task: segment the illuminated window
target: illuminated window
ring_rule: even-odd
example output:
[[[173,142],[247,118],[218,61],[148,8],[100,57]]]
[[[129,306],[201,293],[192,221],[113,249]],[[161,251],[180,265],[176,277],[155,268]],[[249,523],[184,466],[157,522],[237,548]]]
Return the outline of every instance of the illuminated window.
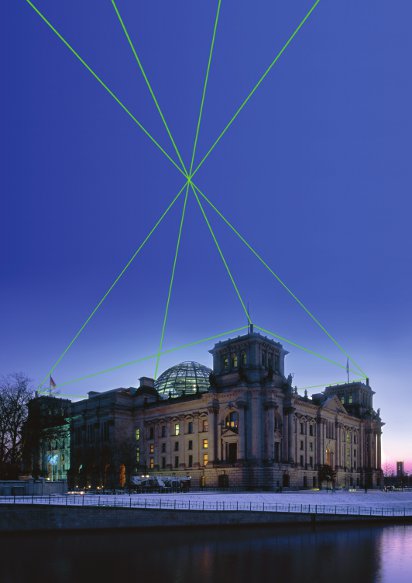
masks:
[[[237,412],[233,411],[226,416],[225,421],[225,426],[235,432],[237,432],[238,431],[239,417]]]
[[[175,456],[174,461],[174,467],[177,468],[178,468],[179,464],[179,457],[177,456]]]
[[[233,368],[237,368],[238,366],[238,358],[237,354],[232,354],[231,356],[232,366]]]
[[[152,454],[154,453],[154,444],[150,444],[149,449],[149,453]]]
[[[209,428],[208,420],[207,419],[203,419],[205,420],[202,420],[202,432],[207,432]]]
[[[242,366],[246,366],[247,363],[247,359],[246,352],[242,351],[241,354],[241,364]]]
[[[348,402],[349,404],[353,403],[353,396],[351,393],[349,396]]]
[[[194,441],[190,440],[188,442],[188,450],[192,450],[193,448],[193,442]]]
[[[188,433],[191,434],[193,433],[193,422],[191,421],[189,422],[188,423]]]
[[[136,462],[139,463],[140,463],[140,450],[138,447],[136,450]]]
[[[149,459],[149,468],[152,469],[154,468],[154,459],[155,458],[151,457]]]
[[[345,397],[343,396],[341,396],[341,401],[343,405],[345,402]]]
[[[180,435],[180,425],[179,423],[175,423],[174,430],[174,432],[175,436],[176,436]]]
[[[223,368],[226,370],[229,368],[229,359],[227,355],[224,355],[222,359]]]
[[[193,457],[194,456],[190,455],[188,457],[188,466],[191,467],[192,467],[193,463]]]
[[[208,449],[208,439],[203,439],[203,449]]]
[[[205,467],[208,463],[208,454],[206,453],[204,454],[203,455],[203,464]]]
[[[135,431],[135,437],[136,441],[139,441],[140,439],[140,428],[137,428]]]

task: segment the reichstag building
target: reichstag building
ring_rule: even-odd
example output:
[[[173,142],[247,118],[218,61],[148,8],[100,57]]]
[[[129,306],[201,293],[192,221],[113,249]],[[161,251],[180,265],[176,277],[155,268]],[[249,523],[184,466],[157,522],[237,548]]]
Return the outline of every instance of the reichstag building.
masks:
[[[292,385],[292,376],[285,377],[285,350],[281,344],[253,331],[252,326],[247,334],[217,343],[210,352],[213,356],[213,370],[196,362],[183,362],[166,370],[156,381],[143,376],[139,388],[119,388],[103,392],[90,392],[87,399],[75,402],[55,397],[39,396],[30,403],[31,418],[36,413],[41,425],[40,439],[30,458],[31,469],[55,478],[68,478],[71,487],[127,487],[135,475],[190,477],[193,487],[238,487],[254,489],[309,488],[322,486],[325,468],[331,473],[335,486],[378,487],[382,482],[381,459],[381,437],[383,422],[373,407],[373,393],[368,380],[326,387],[324,391],[311,397],[299,395]]]

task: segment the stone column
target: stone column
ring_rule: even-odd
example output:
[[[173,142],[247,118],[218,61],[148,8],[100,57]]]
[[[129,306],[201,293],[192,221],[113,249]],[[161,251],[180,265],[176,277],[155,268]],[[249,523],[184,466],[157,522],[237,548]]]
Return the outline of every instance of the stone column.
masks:
[[[174,441],[172,441],[172,431],[173,427],[172,426],[173,422],[171,418],[167,418],[166,421],[166,433],[168,440],[167,438],[166,445],[166,466],[170,465],[169,466],[173,469],[173,458],[172,460],[173,455]]]
[[[274,412],[277,405],[272,401],[268,401],[264,403],[265,415],[265,438],[264,457],[269,461],[274,461]]]
[[[251,450],[252,458],[255,462],[261,458],[261,428],[259,420],[260,415],[260,396],[257,391],[253,391],[251,398]]]
[[[209,418],[208,449],[209,463],[216,461],[218,458],[217,449],[218,445],[217,434],[217,421],[218,403],[213,402],[212,404],[208,406]]]
[[[193,438],[193,461],[195,467],[198,467],[203,463],[199,456],[199,446],[200,432],[199,434],[200,426],[200,419],[198,413],[194,413],[193,418],[194,419],[193,424],[193,431],[194,429]]]
[[[383,432],[379,431],[377,437],[377,469],[381,470],[381,437],[382,433]]]
[[[281,445],[280,458],[281,463],[289,463],[289,414],[287,413],[287,409],[283,408],[282,423],[281,427],[282,435]]]
[[[295,437],[294,418],[294,414],[295,408],[289,408],[287,412],[287,423],[288,429],[287,427],[288,443],[288,463],[295,463]]]
[[[307,418],[304,418],[303,423],[304,421],[304,453],[303,451],[304,459],[304,468],[306,469],[308,462],[308,448],[309,428],[309,424]]]
[[[335,465],[337,469],[341,464],[341,429],[340,424],[336,422],[335,424],[336,442],[336,448]]]
[[[243,461],[247,459],[246,452],[246,408],[247,406],[246,401],[238,401],[237,403],[239,418],[239,434],[238,432],[239,437],[238,442],[238,460]]]
[[[324,453],[325,448],[324,427],[324,420],[322,419],[318,419],[318,426],[317,424],[318,434],[317,448],[318,454],[318,459],[317,463],[322,466],[325,462],[324,461],[325,451]]]

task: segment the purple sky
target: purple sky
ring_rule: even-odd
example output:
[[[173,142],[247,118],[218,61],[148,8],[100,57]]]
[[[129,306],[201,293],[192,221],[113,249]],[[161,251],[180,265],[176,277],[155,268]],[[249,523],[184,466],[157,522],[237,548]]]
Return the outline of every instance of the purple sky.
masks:
[[[409,61],[412,45],[409,25],[412,9],[409,1],[362,3],[351,0],[339,3],[322,1],[196,176],[198,185],[369,375],[384,422],[384,459],[411,459],[412,441],[409,419],[412,338],[410,156],[412,84]],[[183,183],[182,177],[23,0],[3,5],[0,38],[3,63],[3,112],[1,192],[0,373],[23,371],[39,384]],[[157,352],[183,199],[178,202],[88,326],[52,374],[58,383]],[[190,161],[217,1],[139,2],[119,0],[118,5],[186,163]],[[223,0],[196,158],[202,157],[313,3],[309,0],[251,2]],[[189,198],[165,338],[165,349],[245,325],[245,317],[193,196]],[[37,6],[172,156],[173,150],[109,1],[38,0]],[[346,359],[213,213],[207,212],[234,277],[256,323],[345,365]],[[345,380],[345,371],[288,346],[287,368],[299,387]],[[62,392],[80,396],[89,390],[136,384],[139,376],[155,374],[152,360],[62,388]],[[183,360],[197,360],[210,366],[210,342],[162,357],[159,370]]]

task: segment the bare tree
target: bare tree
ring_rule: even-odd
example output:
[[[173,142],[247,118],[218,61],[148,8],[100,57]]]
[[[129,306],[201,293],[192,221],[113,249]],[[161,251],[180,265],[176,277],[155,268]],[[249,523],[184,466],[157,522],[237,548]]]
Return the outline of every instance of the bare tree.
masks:
[[[382,469],[383,469],[383,473],[385,477],[392,477],[396,474],[395,473],[394,465],[389,462],[385,462]]]
[[[0,477],[15,477],[18,473],[22,455],[23,439],[23,430],[27,415],[27,405],[29,400],[33,398],[33,391],[30,385],[30,379],[22,373],[16,373],[0,378]]]

